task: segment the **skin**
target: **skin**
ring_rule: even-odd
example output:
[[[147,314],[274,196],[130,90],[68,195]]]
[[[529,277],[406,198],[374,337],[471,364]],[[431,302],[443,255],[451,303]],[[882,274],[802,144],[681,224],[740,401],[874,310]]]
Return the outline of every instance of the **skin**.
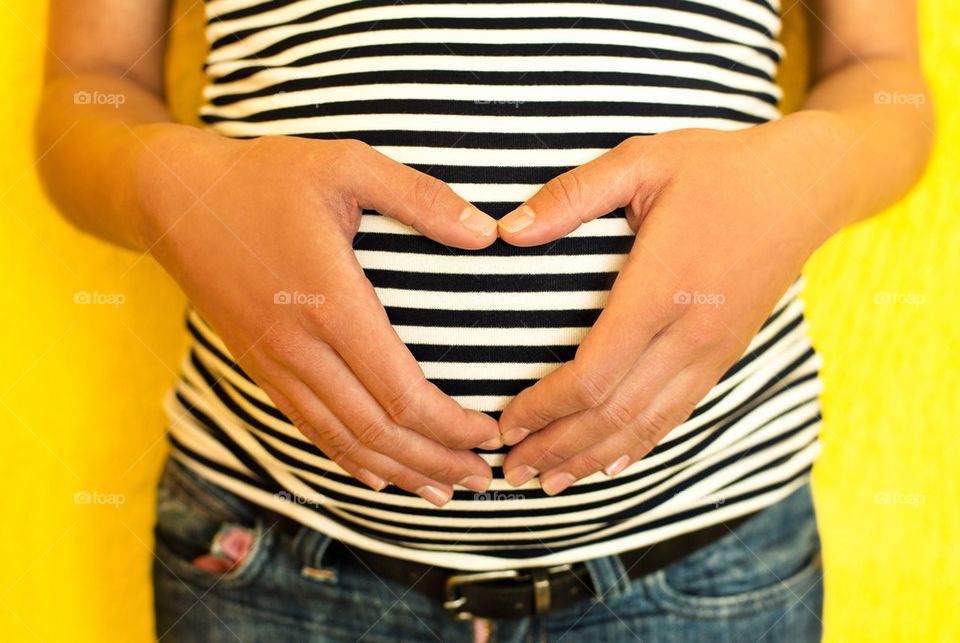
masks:
[[[472,208],[441,182],[392,161],[358,141],[320,141],[274,137],[239,142],[173,123],[163,103],[163,52],[169,7],[164,0],[52,0],[46,85],[37,125],[39,171],[51,196],[69,220],[108,241],[151,255],[171,274],[243,368],[306,436],[348,472],[378,491],[390,482],[442,507],[456,484],[482,492],[490,484],[491,470],[470,448],[513,444],[504,465],[509,482],[522,486],[538,475],[546,493],[557,494],[575,481],[601,471],[614,476],[648,452],[660,438],[682,422],[744,349],[814,250],[841,228],[881,210],[904,194],[923,171],[933,134],[933,114],[917,58],[915,2],[904,0],[828,0],[814,8],[820,28],[814,50],[815,79],[803,110],[781,120],[736,132],[685,130],[627,140],[607,154],[550,182],[525,204],[499,222]],[[464,410],[429,382],[397,335],[353,255],[351,241],[364,207],[407,223],[438,242],[464,249],[484,248],[499,236],[518,247],[547,243],[618,207],[625,207],[638,237],[603,313],[572,361],[514,398],[497,423],[483,414]],[[76,104],[77,91],[124,96],[122,105]],[[305,304],[276,305],[278,291],[312,294]],[[724,304],[684,303],[677,293],[705,294]],[[911,99],[878,103],[877,91]]]
[[[39,168],[49,192],[66,216],[82,228],[129,248],[150,253],[175,279],[206,320],[214,327],[235,359],[300,431],[348,472],[378,491],[390,482],[439,506],[448,502],[455,483],[477,491],[486,491],[492,476],[489,465],[469,448],[501,446],[497,422],[483,413],[467,411],[426,380],[416,361],[395,333],[370,283],[366,280],[351,248],[362,208],[370,208],[408,224],[440,243],[466,249],[484,248],[496,239],[496,221],[464,201],[442,182],[393,161],[358,141],[319,141],[274,136],[250,141],[231,140],[172,122],[162,99],[163,45],[168,7],[164,2],[129,3],[124,0],[59,0],[51,3],[48,72],[38,123]],[[73,97],[77,91],[123,97],[122,104],[78,104]],[[280,292],[301,293],[298,303],[279,306],[274,300]]]
[[[509,482],[520,486],[538,474],[543,490],[551,496],[598,471],[613,477],[649,452],[668,432],[682,423],[744,350],[814,250],[842,228],[874,214],[901,197],[918,178],[926,162],[933,137],[933,112],[918,60],[915,3],[904,0],[832,0],[817,7],[819,31],[815,50],[815,80],[803,109],[780,120],[736,132],[686,130],[630,139],[597,159],[549,182],[533,198],[500,221],[501,237],[518,246],[540,245],[567,234],[584,222],[623,206],[638,236],[604,310],[571,361],[516,397],[499,420],[505,444],[514,445],[503,464]],[[878,92],[902,99],[877,101]]]

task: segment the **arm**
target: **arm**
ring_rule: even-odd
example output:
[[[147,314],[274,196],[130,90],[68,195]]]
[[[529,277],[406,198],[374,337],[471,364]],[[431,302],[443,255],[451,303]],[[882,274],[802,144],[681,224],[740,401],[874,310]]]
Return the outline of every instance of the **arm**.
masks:
[[[603,156],[552,181],[520,208],[500,221],[502,238],[517,245],[536,245],[568,233],[582,222],[623,206],[638,236],[606,306],[572,361],[517,396],[500,417],[504,443],[515,444],[504,464],[508,481],[521,485],[538,473],[546,493],[557,494],[578,479],[600,471],[615,475],[650,451],[662,437],[685,420],[723,374],[740,356],[813,251],[835,232],[890,205],[913,185],[924,168],[933,136],[933,112],[918,60],[914,1],[902,0],[823,0],[818,18],[819,31],[815,51],[815,80],[803,109],[779,120],[731,133],[691,129],[630,139]],[[676,296],[681,292],[712,295],[705,304]]]
[[[163,44],[168,6],[165,1],[53,0],[50,12],[50,59],[37,130],[39,169],[48,190],[67,218],[84,229],[116,243],[152,254],[178,283],[243,368],[289,419],[345,470],[377,490],[391,482],[440,506],[450,499],[454,482],[482,492],[492,476],[488,465],[469,449],[481,444],[499,445],[497,424],[485,414],[465,410],[428,381],[391,326],[383,308],[357,262],[351,246],[363,208],[371,208],[413,226],[436,241],[462,248],[482,248],[496,239],[496,222],[462,200],[446,184],[391,160],[358,141],[316,141],[278,136],[239,142],[171,122],[162,98]],[[280,292],[309,294],[293,303],[276,299]]]
[[[88,0],[81,2],[57,0],[51,2],[44,92],[38,114],[36,134],[39,172],[47,191],[63,215],[76,225],[116,244],[146,252],[135,218],[138,198],[135,192],[136,172],[145,151],[144,141],[159,124],[188,136],[193,128],[172,124],[163,99],[164,50],[169,0],[135,3],[119,2],[115,0]]]
[[[878,213],[901,198],[918,180],[927,162],[934,137],[935,115],[920,64],[917,36],[916,3],[908,0],[857,1],[821,0],[815,3],[811,19],[814,30],[812,84],[801,111],[759,128],[777,132],[768,137],[762,131],[760,139],[772,141],[781,151],[771,160],[786,173],[801,164],[820,166],[822,177],[802,200],[805,207],[821,216],[828,236],[851,224]],[[809,158],[794,158],[798,151]]]

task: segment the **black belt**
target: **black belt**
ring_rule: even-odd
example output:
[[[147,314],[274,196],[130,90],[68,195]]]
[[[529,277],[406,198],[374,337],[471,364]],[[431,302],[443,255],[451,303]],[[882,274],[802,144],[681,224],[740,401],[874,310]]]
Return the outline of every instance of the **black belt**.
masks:
[[[422,593],[440,602],[451,616],[459,620],[478,618],[516,618],[543,614],[551,610],[566,607],[586,598],[597,597],[587,567],[583,562],[555,566],[483,572],[466,572],[409,561],[351,547],[334,539],[327,550],[328,554],[344,560],[354,559],[371,572]],[[663,568],[720,538],[731,529],[754,515],[754,513],[648,546],[618,554],[630,579],[636,579]]]

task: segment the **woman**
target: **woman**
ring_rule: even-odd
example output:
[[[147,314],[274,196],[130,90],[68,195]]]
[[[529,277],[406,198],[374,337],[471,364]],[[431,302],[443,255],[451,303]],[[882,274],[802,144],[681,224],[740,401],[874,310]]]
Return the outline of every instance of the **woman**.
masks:
[[[166,640],[632,640],[818,640],[821,631],[822,577],[808,474],[819,448],[818,359],[806,338],[797,276],[809,255],[839,229],[886,207],[914,183],[927,157],[933,119],[917,59],[914,3],[828,0],[816,9],[815,81],[801,111],[778,118],[779,6],[765,0],[411,3],[304,0],[206,0],[208,40],[203,131],[170,122],[161,91],[167,2],[53,1],[49,73],[39,121],[40,167],[52,196],[71,220],[113,242],[153,255],[189,295],[192,348],[168,401],[173,449],[159,491],[155,578],[158,636]]]

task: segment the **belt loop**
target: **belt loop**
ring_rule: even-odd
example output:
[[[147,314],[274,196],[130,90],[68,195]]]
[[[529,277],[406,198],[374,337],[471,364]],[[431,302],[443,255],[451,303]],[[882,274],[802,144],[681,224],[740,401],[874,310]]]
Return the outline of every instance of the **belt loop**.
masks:
[[[539,568],[535,568],[530,571],[533,586],[534,604],[534,612],[538,615],[546,614],[551,608],[551,588],[548,573],[545,569]]]
[[[631,587],[631,580],[619,555],[612,555],[584,561],[594,587],[594,592],[598,599],[604,600],[617,597],[630,591]]]
[[[324,557],[332,540],[329,536],[305,526],[301,526],[298,530],[291,543],[291,547],[294,553],[303,566],[304,573],[309,569],[319,572],[330,567],[329,563],[324,565]],[[312,577],[319,578],[315,573]],[[330,580],[336,577],[332,575]]]

